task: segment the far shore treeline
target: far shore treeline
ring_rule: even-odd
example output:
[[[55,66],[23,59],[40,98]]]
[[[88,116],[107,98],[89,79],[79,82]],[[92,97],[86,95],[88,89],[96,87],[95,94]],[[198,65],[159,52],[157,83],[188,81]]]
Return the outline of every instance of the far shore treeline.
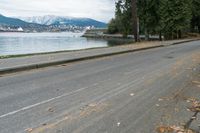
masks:
[[[137,13],[139,25],[139,33],[145,35],[147,40],[149,35],[159,35],[161,40],[161,36],[164,36],[165,39],[174,39],[181,38],[188,33],[200,33],[200,0],[137,0]],[[116,3],[115,19],[114,17],[110,22],[108,26],[108,32],[112,34],[119,33],[123,34],[124,38],[128,35],[133,33],[133,24],[132,15],[133,17],[132,10],[133,12],[132,7],[131,0],[118,0]]]

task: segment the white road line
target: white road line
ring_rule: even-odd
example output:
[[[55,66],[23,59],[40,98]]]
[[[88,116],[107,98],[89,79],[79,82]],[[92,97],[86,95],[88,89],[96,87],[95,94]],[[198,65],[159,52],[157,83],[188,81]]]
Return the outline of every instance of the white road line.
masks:
[[[22,108],[8,113],[1,115],[0,114],[0,119],[10,116],[23,111],[30,109],[43,104],[50,102],[54,100],[59,99],[66,96],[79,92],[89,88],[90,87],[99,85],[101,82],[104,82],[108,80],[103,80],[98,83],[96,83],[91,86],[83,88],[81,88],[75,91],[68,93],[66,93],[62,95],[49,99],[35,104]]]
[[[5,117],[13,115],[22,111],[24,111],[35,107],[46,103],[50,102],[54,100],[59,99],[66,96],[79,92],[89,88],[90,87],[96,86],[100,84],[102,82],[104,82],[107,80],[104,80],[100,81],[100,82],[95,84],[88,87],[81,88],[75,91],[68,93],[66,93],[62,95],[49,99],[35,104],[22,108],[18,110],[7,113],[0,116],[0,119],[5,118]]]
[[[81,88],[75,91],[68,93],[66,93],[62,95],[49,99],[35,104],[22,108],[18,110],[7,113],[0,116],[0,120],[1,119],[5,117],[13,115],[22,111],[24,111],[35,107],[46,103],[50,102],[54,100],[59,99],[66,96],[79,92],[89,88],[90,87],[85,87],[87,88]]]

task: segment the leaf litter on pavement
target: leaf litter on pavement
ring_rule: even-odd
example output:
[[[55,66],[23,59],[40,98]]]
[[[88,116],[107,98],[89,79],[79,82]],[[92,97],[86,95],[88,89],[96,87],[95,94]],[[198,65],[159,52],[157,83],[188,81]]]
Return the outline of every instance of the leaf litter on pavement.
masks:
[[[193,121],[197,120],[197,115],[199,114],[200,110],[200,101],[196,100],[198,99],[193,98],[189,98],[187,101],[189,104],[190,102],[190,108],[189,106],[187,110],[194,113],[194,114],[184,125],[180,126],[173,125],[171,126],[163,126],[163,125],[156,128],[157,133],[200,133],[191,129],[190,128],[191,125]]]

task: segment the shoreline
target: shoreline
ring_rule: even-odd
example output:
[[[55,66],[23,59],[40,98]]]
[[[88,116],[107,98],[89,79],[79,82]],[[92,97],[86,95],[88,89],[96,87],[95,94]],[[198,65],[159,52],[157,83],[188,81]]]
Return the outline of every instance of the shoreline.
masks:
[[[115,47],[123,47],[136,46],[144,44],[157,43],[166,43],[170,41],[179,41],[186,40],[191,41],[200,40],[200,38],[187,38],[183,39],[172,40],[160,41],[156,40],[152,41],[143,41],[135,43],[136,42],[130,43],[128,43],[119,45],[105,46],[101,47],[87,48],[83,49],[71,50],[65,50],[57,51],[43,52],[33,53],[21,54],[11,55],[13,54],[9,55],[0,55],[0,60],[3,59],[14,58],[27,57],[41,55],[55,54],[60,53],[65,53],[76,52],[80,52],[89,50],[98,49],[103,49]]]
[[[13,55],[13,57],[19,57],[17,58],[8,58],[0,59],[1,63],[0,70],[0,75],[25,71],[42,68],[59,65],[70,63],[95,59],[107,57],[117,55],[124,54],[146,50],[159,48],[163,47],[167,47],[175,45],[184,44],[195,41],[199,41],[200,39],[200,38],[196,39],[187,39],[183,40],[165,41],[160,41],[142,42],[133,44],[117,46],[112,47],[96,48],[92,49],[75,51],[71,52],[60,52],[49,54],[44,54],[40,55],[36,54],[34,56],[22,55]]]

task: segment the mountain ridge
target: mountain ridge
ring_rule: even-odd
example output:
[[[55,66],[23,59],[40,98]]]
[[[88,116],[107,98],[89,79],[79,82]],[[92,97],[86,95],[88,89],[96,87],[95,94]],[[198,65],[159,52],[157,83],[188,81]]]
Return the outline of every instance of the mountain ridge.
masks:
[[[45,15],[43,16],[24,17],[17,17],[20,19],[26,22],[33,23],[41,24],[46,25],[68,25],[81,26],[85,27],[88,26],[92,26],[100,28],[106,27],[107,25],[106,23],[95,20],[90,18],[86,18],[80,17],[81,18],[76,17],[64,16],[48,15]]]
[[[1,13],[0,15],[0,24],[7,25],[9,25],[22,26],[30,24],[26,22],[16,18],[7,17],[2,15]]]
[[[105,23],[88,18],[84,18],[66,17],[52,16],[41,17],[42,18],[35,17],[33,22],[33,20],[31,16],[29,19],[31,20],[27,20],[25,21],[21,19],[16,18],[8,17],[5,16],[0,14],[0,31],[16,31],[20,29],[20,31],[27,32],[62,32],[69,31],[76,32],[83,31],[89,27],[90,28],[106,28],[107,26]]]

